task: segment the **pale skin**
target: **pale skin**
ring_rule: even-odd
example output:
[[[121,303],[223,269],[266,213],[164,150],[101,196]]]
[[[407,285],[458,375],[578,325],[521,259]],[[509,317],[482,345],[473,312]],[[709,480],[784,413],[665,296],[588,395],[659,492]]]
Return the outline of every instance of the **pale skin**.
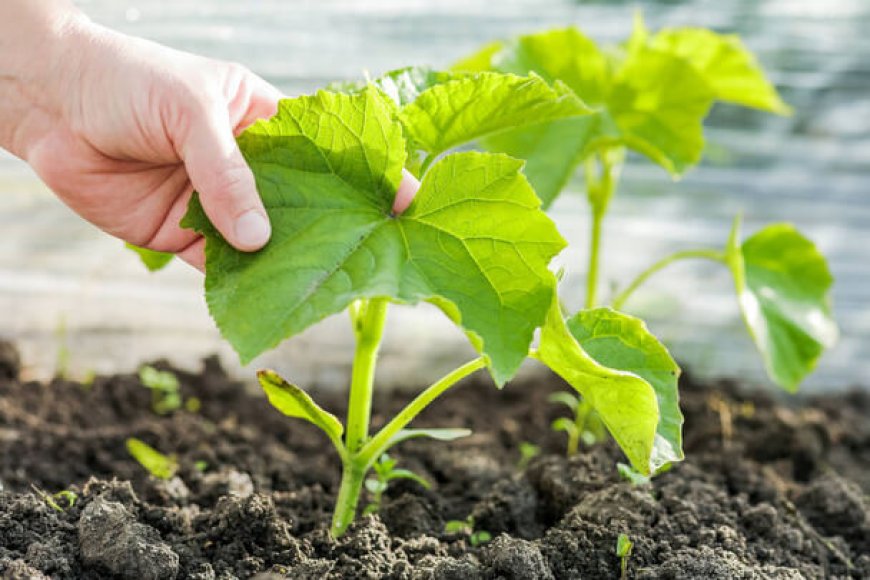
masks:
[[[66,0],[1,0],[0,5],[0,145],[29,164],[54,193],[77,214],[108,233],[133,244],[155,250],[174,253],[198,269],[204,270],[204,239],[178,225],[194,188],[200,195],[207,216],[230,244],[243,251],[256,251],[267,243],[271,233],[268,217],[256,189],[254,178],[233,138],[258,119],[274,115],[281,92],[241,65],[209,59],[129,36],[96,25]],[[420,184],[407,172],[395,198],[394,211],[401,212],[409,205]]]

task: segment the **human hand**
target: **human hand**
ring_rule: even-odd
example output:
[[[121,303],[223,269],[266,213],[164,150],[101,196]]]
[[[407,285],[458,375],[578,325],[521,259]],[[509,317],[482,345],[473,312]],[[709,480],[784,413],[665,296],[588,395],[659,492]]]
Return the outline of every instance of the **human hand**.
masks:
[[[251,173],[233,138],[258,118],[274,115],[280,95],[274,87],[239,65],[208,59],[114,32],[91,23],[75,12],[53,22],[41,54],[42,63],[20,81],[21,91],[32,103],[24,109],[10,144],[0,143],[30,163],[42,180],[76,213],[105,231],[135,245],[175,254],[201,270],[204,266],[204,239],[178,225],[194,188],[199,192],[205,213],[229,243],[241,250],[254,251],[265,245],[270,235],[270,226]],[[398,212],[407,207],[420,184],[408,173],[394,201]]]

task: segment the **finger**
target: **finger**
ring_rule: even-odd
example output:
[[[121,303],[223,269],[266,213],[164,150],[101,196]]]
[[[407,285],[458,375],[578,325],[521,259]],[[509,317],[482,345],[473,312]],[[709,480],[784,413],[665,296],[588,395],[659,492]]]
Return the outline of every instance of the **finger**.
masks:
[[[202,272],[205,273],[205,238],[200,238],[176,255],[190,265]]]
[[[413,200],[420,187],[420,182],[407,170],[403,169],[403,178],[395,197],[393,207],[393,211],[398,214],[406,210]]]
[[[234,139],[228,112],[215,107],[197,115],[192,119],[189,131],[181,146],[181,155],[192,184],[198,192],[205,213],[217,229],[230,244],[242,251],[255,251],[265,245],[271,234],[269,220],[257,191],[254,178]]]
[[[246,102],[242,104],[244,113],[234,127],[236,135],[260,119],[268,119],[277,113],[279,101],[284,97],[281,92],[263,79],[249,72],[245,82],[247,90],[239,92],[246,95]]]

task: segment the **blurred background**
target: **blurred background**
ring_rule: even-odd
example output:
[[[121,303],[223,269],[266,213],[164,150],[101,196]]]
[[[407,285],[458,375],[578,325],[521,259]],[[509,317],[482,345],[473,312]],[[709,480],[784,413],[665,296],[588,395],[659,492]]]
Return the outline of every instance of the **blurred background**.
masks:
[[[444,67],[488,40],[574,23],[597,40],[617,42],[629,33],[634,9],[641,6],[650,27],[692,25],[741,34],[797,113],[783,118],[718,104],[708,122],[705,162],[678,183],[643,158],[632,157],[605,228],[603,281],[622,285],[652,261],[676,249],[723,245],[734,214],[743,211],[747,235],[771,221],[790,221],[817,243],[828,258],[836,279],[833,299],[843,338],[805,385],[806,391],[837,390],[870,381],[870,36],[870,3],[865,0],[662,0],[651,2],[544,0],[175,0],[84,0],[76,3],[95,20],[121,31],[208,56],[241,62],[291,95],[310,92],[334,80],[355,79],[415,63]],[[32,377],[46,377],[62,366],[73,376],[132,370],[145,361],[164,356],[184,367],[197,367],[199,358],[217,352],[234,375],[250,377],[257,366],[273,366],[299,385],[342,387],[349,376],[352,338],[346,316],[335,316],[242,370],[234,353],[220,338],[203,304],[201,276],[179,262],[152,276],[116,241],[77,218],[45,189],[22,162],[3,153],[0,162],[0,336],[17,341]],[[695,375],[739,377],[774,392],[739,318],[730,278],[720,266],[686,262],[653,279],[628,305]],[[445,372],[471,354],[464,338],[432,308],[392,308],[379,378],[382,385],[417,387]],[[577,289],[572,306],[579,306],[588,221],[577,181],[553,208],[560,228],[574,245],[558,259],[567,270],[566,284]]]

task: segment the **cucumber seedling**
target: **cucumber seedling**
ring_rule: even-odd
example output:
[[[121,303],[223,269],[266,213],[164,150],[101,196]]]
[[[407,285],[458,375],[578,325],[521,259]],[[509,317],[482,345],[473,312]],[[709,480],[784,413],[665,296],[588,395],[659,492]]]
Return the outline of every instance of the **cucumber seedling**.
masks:
[[[165,455],[143,441],[137,438],[128,438],[126,441],[126,447],[131,456],[151,475],[157,479],[166,480],[172,479],[178,471],[179,465],[175,455]]]
[[[781,115],[789,115],[792,109],[782,100],[753,55],[736,36],[699,28],[676,28],[650,32],[638,14],[632,35],[619,46],[603,48],[576,28],[550,30],[492,43],[455,65],[456,72],[494,70],[519,74],[536,74],[550,82],[563,84],[593,110],[593,114],[541,122],[535,125],[481,138],[483,148],[527,160],[524,171],[546,207],[558,197],[578,168],[582,168],[591,222],[586,280],[585,309],[594,309],[600,302],[598,293],[603,223],[616,191],[627,150],[648,157],[676,178],[700,161],[704,146],[704,121],[715,102],[729,103]],[[664,258],[637,276],[610,304],[619,311],[638,287],[656,272],[677,261],[692,259],[711,260],[727,267],[733,277],[740,310],[771,380],[791,392],[814,368],[821,354],[835,342],[838,331],[832,317],[829,294],[832,279],[825,260],[812,243],[789,224],[770,225],[743,242],[739,237],[739,219],[726,248],[685,249]]]
[[[233,249],[210,223],[195,194],[181,224],[206,237],[205,294],[211,316],[244,363],[329,316],[347,311],[355,342],[345,422],[318,405],[307,392],[270,370],[260,370],[257,377],[272,406],[287,416],[303,419],[319,427],[334,445],[343,469],[330,531],[339,537],[354,519],[366,474],[389,448],[413,437],[428,437],[447,441],[469,434],[466,429],[407,429],[410,422],[429,404],[473,372],[486,368],[499,388],[511,378],[529,355],[558,372],[592,405],[634,466],[645,474],[682,457],[675,381],[621,366],[626,352],[651,360],[676,376],[674,361],[659,358],[661,345],[643,326],[625,315],[605,309],[588,312],[576,323],[595,336],[618,334],[623,340],[615,351],[606,344],[589,353],[572,334],[561,312],[550,261],[566,245],[521,170],[522,162],[502,154],[452,150],[459,146],[498,132],[546,121],[591,114],[578,97],[561,82],[550,84],[540,77],[486,72],[457,75],[406,68],[360,87],[282,100],[273,119],[258,121],[238,137],[238,145],[250,166],[273,229],[271,241],[259,252],[245,253]],[[428,386],[374,433],[370,424],[376,364],[391,305],[433,304],[464,332],[479,355]],[[420,178],[421,186],[413,202],[401,213],[392,209],[404,170]],[[539,348],[529,350],[537,329],[542,330]]]
[[[463,534],[468,536],[469,544],[473,547],[477,547],[488,542],[492,539],[491,533],[485,530],[475,530],[475,518],[470,514],[465,520],[451,520],[445,523],[445,532],[452,534]]]

